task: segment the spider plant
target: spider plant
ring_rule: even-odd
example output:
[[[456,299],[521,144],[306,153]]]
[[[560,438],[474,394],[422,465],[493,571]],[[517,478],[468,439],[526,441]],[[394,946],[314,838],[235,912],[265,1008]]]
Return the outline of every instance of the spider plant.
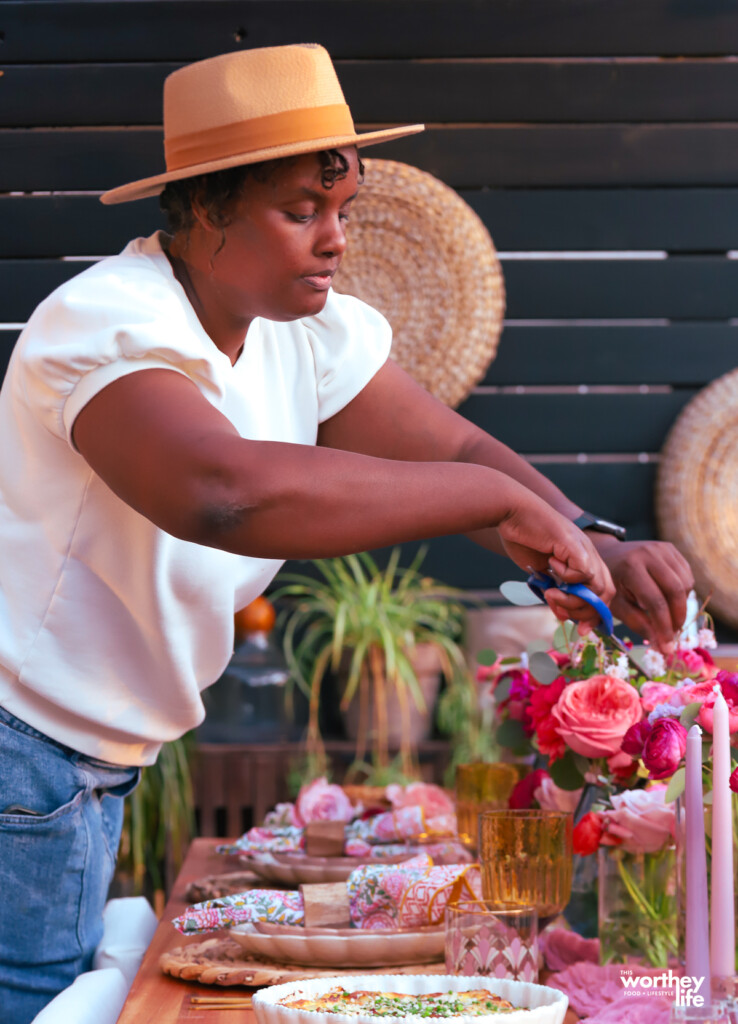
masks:
[[[310,701],[306,748],[314,763],[325,764],[319,719],[322,680],[329,669],[337,674],[343,665],[346,673],[340,707],[345,711],[352,700],[359,699],[360,718],[354,768],[365,762],[370,707],[373,703],[376,738],[370,755],[376,776],[386,774],[390,762],[388,740],[387,695],[395,691],[402,721],[402,738],[399,754],[400,770],[407,778],[417,774],[414,752],[407,736],[411,703],[422,712],[427,710],[412,657],[417,644],[432,644],[439,654],[442,671],[449,686],[457,685],[469,673],[460,642],[464,621],[464,609],[459,592],[419,573],[427,549],[421,548],[409,567],[400,567],[401,548],[392,549],[386,568],[382,570],[368,552],[314,561],[317,578],[287,572],[279,577],[284,584],[274,594],[273,599],[291,598],[290,605],[281,615],[284,625],[284,649],[293,680]]]

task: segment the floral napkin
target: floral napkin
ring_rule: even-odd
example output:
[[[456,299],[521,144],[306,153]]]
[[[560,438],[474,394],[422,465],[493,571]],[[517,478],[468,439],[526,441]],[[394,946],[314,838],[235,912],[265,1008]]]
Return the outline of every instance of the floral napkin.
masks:
[[[481,899],[481,881],[478,865],[433,865],[430,857],[421,855],[398,865],[365,865],[354,870],[347,881],[352,925],[362,929],[406,929],[441,924],[444,920],[445,908],[450,899]]]
[[[400,929],[439,924],[443,921],[445,907],[450,898],[480,898],[481,884],[478,865],[468,864],[434,866],[430,857],[422,854],[399,865],[366,865],[353,870],[347,882],[352,926],[363,929]],[[255,889],[239,894],[222,897],[193,905],[171,923],[184,934],[204,932],[259,921],[300,926],[304,924],[303,895],[295,891]]]
[[[455,837],[456,833],[456,820],[454,814],[444,814],[427,819],[423,807],[416,805],[412,805],[378,814],[364,820],[356,820],[345,825],[345,855],[359,857],[371,855],[375,857],[386,857],[399,855],[407,850],[407,842],[421,837],[438,839]],[[269,852],[273,853],[296,852],[304,849],[304,828],[294,825],[258,826],[251,829],[232,844],[218,846],[218,852],[248,856],[255,853]]]

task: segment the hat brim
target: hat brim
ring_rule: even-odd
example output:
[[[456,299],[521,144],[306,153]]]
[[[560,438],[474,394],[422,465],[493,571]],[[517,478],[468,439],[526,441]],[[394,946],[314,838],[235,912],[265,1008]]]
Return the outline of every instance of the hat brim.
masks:
[[[104,192],[100,197],[102,204],[111,205],[158,195],[168,182],[179,180],[228,168],[296,155],[355,145],[360,148],[424,131],[425,125],[416,124],[365,133],[322,138],[267,148],[195,165],[139,180]]]

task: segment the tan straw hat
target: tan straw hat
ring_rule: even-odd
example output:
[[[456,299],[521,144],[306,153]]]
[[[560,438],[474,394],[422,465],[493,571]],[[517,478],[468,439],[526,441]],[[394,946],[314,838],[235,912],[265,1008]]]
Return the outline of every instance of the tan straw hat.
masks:
[[[709,598],[708,609],[726,624],[738,627],[738,371],[731,371],[701,390],[683,409],[670,431],[662,450],[658,470],[656,492],[656,513],[660,537],[674,543],[688,561],[694,574],[697,592],[703,600]]]
[[[357,134],[328,51],[318,44],[299,44],[238,51],[194,63],[169,74],[164,85],[164,144],[167,172],[106,191],[100,198],[104,204],[114,204],[159,194],[167,182],[246,164],[351,145],[364,146],[423,131],[424,126],[419,124]]]

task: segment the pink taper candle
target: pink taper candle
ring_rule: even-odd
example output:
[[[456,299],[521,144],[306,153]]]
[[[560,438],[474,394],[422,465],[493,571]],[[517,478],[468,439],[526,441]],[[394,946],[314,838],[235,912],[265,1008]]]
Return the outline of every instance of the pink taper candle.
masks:
[[[731,770],[729,720],[728,706],[718,685],[713,711],[713,749],[712,754],[713,776],[711,904],[710,958],[713,978],[732,978],[735,974],[735,942],[732,811],[729,781]]]
[[[685,830],[686,862],[686,945],[685,974],[689,977],[704,978],[704,990],[708,990],[710,975],[707,874],[702,779],[702,731],[696,723],[688,731],[686,745],[686,784],[685,788],[686,814]]]

